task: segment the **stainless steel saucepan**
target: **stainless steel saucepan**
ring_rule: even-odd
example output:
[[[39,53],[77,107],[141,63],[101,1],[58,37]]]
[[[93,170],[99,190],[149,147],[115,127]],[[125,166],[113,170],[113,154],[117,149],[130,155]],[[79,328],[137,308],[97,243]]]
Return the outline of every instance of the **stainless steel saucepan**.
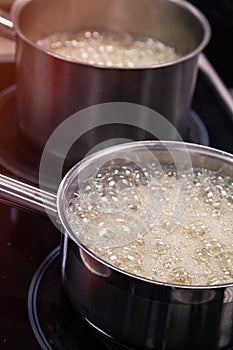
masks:
[[[80,240],[78,233],[74,233],[67,218],[67,209],[74,194],[86,187],[86,179],[94,179],[97,170],[101,168],[103,179],[104,175],[105,163],[113,167],[116,174],[122,170],[122,161],[133,161],[140,168],[146,168],[150,159],[156,161],[159,167],[175,165],[180,172],[204,168],[219,172],[219,176],[223,175],[232,176],[233,172],[233,155],[204,146],[174,142],[144,141],[123,144],[106,149],[92,155],[83,160],[71,169],[60,184],[57,195],[45,192],[0,175],[0,193],[1,201],[10,204],[41,211],[46,207],[47,212],[59,218],[62,229],[62,242],[61,246],[62,264],[61,269],[63,284],[68,295],[74,306],[87,322],[100,334],[111,342],[134,349],[188,350],[186,349],[204,350],[209,349],[213,350],[228,349],[233,346],[233,282],[226,285],[192,286],[173,284],[151,280],[126,272],[115,267],[100,258],[95,254]],[[89,190],[92,185],[89,180]]]
[[[128,0],[124,1],[112,0],[101,0],[97,1],[89,0],[16,0],[12,7],[11,16],[13,22],[5,21],[8,26],[8,37],[14,25],[13,37],[16,33],[17,46],[16,53],[17,119],[20,127],[29,140],[42,149],[50,135],[62,121],[74,113],[87,107],[106,102],[129,102],[146,106],[156,111],[169,120],[182,136],[186,134],[189,123],[190,106],[195,86],[198,64],[198,57],[209,41],[210,35],[210,28],[208,22],[201,12],[188,2],[177,0]],[[35,42],[40,39],[54,32],[75,32],[94,29],[111,30],[131,33],[143,36],[155,37],[166,44],[175,48],[180,57],[172,62],[136,68],[120,68],[102,67],[61,57],[44,49]]]

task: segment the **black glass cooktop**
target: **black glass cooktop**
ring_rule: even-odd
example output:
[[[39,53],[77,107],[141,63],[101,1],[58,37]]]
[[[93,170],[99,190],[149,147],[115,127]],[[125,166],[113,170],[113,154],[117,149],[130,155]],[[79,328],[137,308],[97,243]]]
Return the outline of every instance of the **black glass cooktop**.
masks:
[[[33,350],[46,349],[60,350],[73,349],[85,350],[90,349],[97,349],[118,348],[114,345],[107,343],[96,335],[74,310],[63,290],[60,275],[59,245],[60,239],[60,233],[53,225],[47,217],[25,212],[0,203],[0,349],[13,350],[20,348]],[[233,117],[223,103],[221,98],[212,88],[206,76],[200,73],[198,77],[198,81],[192,108],[192,120],[194,133],[187,135],[188,139],[193,142],[208,144],[213,147],[233,153]],[[39,157],[23,139],[12,113],[13,104],[8,105],[0,99],[0,172],[5,173],[35,184],[37,176]],[[10,81],[9,87],[1,93],[7,101],[14,99],[15,90],[14,81]],[[13,69],[12,64],[7,69]]]

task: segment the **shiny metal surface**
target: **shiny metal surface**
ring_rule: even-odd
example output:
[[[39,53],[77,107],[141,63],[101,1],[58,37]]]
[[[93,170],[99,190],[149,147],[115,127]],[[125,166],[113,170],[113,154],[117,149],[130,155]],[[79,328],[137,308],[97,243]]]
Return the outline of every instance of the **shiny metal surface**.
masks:
[[[0,201],[3,203],[24,209],[37,212],[43,214],[49,214],[56,217],[57,216],[56,201],[56,195],[39,189],[35,187],[4,175],[0,174]]]
[[[209,39],[210,33],[209,25],[201,13],[186,2],[175,0],[164,1],[158,0],[147,0],[143,3],[139,0],[116,1],[116,0],[87,1],[69,0],[65,2],[61,0],[38,0],[34,1],[26,0],[15,1],[12,10],[12,15],[17,35],[17,51],[16,55],[17,75],[17,114],[19,123],[26,136],[39,147],[43,147],[51,133],[65,118],[86,107],[101,103],[120,101],[140,104],[156,110],[170,121],[183,136],[186,132],[189,121],[188,115],[195,85],[196,79],[198,55],[206,45]],[[76,31],[87,28],[101,28],[126,31],[155,37],[174,47],[182,57],[176,61],[154,67],[135,69],[114,69],[105,67],[101,68],[62,58],[47,52],[35,44],[36,40],[53,32],[60,31]]]
[[[233,344],[232,328],[233,324],[233,287],[189,288],[169,286],[143,281],[134,277],[121,273],[115,269],[109,269],[109,274],[96,274],[96,270],[100,271],[100,263],[93,258],[89,259],[89,267],[83,262],[82,251],[68,236],[62,236],[62,278],[65,289],[71,301],[76,308],[94,329],[111,341],[120,343],[134,349],[186,350],[190,349],[197,350],[230,348]],[[229,301],[225,302],[225,295],[229,295]],[[103,265],[101,270],[106,270]]]
[[[15,40],[15,36],[14,25],[12,21],[11,20],[11,16],[10,18],[9,13],[0,9],[0,35],[11,40]]]
[[[226,285],[195,287],[191,286],[173,285],[144,279],[122,271],[104,262],[92,253],[80,242],[76,244],[77,240],[67,225],[64,210],[75,187],[74,175],[78,167],[64,179],[61,187],[58,192],[58,207],[59,215],[66,233],[62,236],[62,278],[65,289],[75,307],[93,328],[112,341],[117,342],[134,349],[142,349],[185,350],[189,349],[202,350],[210,349],[214,350],[233,347],[233,289],[232,284]],[[225,174],[232,175],[233,160],[232,155],[219,151],[214,151],[207,147],[189,144],[187,147],[194,167],[204,166],[213,170],[221,169]],[[161,164],[172,161],[167,152],[166,146],[179,154],[182,149],[182,145],[178,143],[154,143],[142,142],[141,145],[147,145],[152,152],[156,151],[156,156]],[[80,171],[84,170],[88,163],[95,167],[98,163],[98,156],[94,156],[79,166]],[[135,147],[131,144],[119,146],[118,150],[125,147]],[[107,154],[108,150],[101,152],[102,161]]]
[[[194,168],[204,166],[212,170],[218,170],[227,175],[232,175],[233,158],[231,154],[199,145],[170,142],[146,141],[138,143],[128,143],[104,150],[85,159],[72,169],[63,180],[58,190],[57,201],[58,214],[63,226],[63,231],[61,248],[62,260],[62,279],[67,294],[75,307],[88,322],[92,326],[111,340],[135,349],[185,350],[189,349],[198,350],[217,350],[233,347],[233,284],[206,286],[189,286],[170,284],[149,280],[120,270],[103,261],[86,248],[70,228],[67,222],[65,211],[72,195],[77,187],[77,180],[83,171],[86,175],[86,169],[94,169],[111,155],[112,159],[122,157],[124,152],[137,151],[148,149],[155,154],[160,163],[170,164],[174,156],[183,164],[186,146]],[[3,190],[9,182],[14,194],[14,181],[5,178]],[[145,160],[145,157],[141,157],[141,166]],[[25,186],[17,182],[21,190]],[[28,191],[26,186],[24,192]]]

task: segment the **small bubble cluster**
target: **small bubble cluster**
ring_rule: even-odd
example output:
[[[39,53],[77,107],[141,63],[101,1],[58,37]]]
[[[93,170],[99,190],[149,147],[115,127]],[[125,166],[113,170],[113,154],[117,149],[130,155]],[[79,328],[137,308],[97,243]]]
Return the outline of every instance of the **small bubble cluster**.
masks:
[[[117,246],[133,240],[144,234],[147,229],[143,218],[147,211],[147,204],[145,199],[149,197],[148,186],[150,175],[147,169],[141,168],[135,163],[120,160],[121,166],[111,163],[107,163],[99,169],[94,179],[93,177],[85,179],[82,183],[82,188],[78,189],[70,202],[69,211],[69,218],[76,232],[77,227],[79,231],[79,237],[86,245],[90,242],[95,245],[108,246]]]
[[[122,270],[156,281],[186,285],[213,285],[233,282],[233,184],[229,175],[221,175],[217,172],[205,169],[199,169],[192,174],[183,174],[179,177],[176,171],[169,168],[159,171],[152,167],[142,168],[126,162],[120,165],[108,164],[100,169],[95,178],[87,179],[86,194],[79,190],[71,201],[67,213],[67,217],[73,230],[86,245],[104,260]],[[183,211],[183,215],[178,211],[181,207]],[[185,186],[180,186],[185,179]]]
[[[88,64],[108,67],[131,68],[136,67],[154,65],[171,61],[176,60],[178,57],[174,49],[153,38],[147,37],[141,37],[127,33],[101,31],[81,31],[77,33],[55,33],[48,36],[37,41],[37,44],[61,56],[79,61]]]

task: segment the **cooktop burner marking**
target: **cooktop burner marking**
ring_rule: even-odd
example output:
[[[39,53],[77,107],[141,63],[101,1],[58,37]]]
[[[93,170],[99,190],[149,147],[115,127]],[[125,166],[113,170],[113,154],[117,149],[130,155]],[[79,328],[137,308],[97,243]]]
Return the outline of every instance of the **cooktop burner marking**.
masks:
[[[96,335],[85,320],[81,318],[69,301],[65,293],[63,288],[60,270],[60,247],[58,246],[45,258],[36,271],[30,285],[28,295],[28,314],[31,327],[34,334],[39,344],[43,350],[63,350],[67,349],[84,350],[94,349],[101,350],[108,348],[107,342]],[[119,348],[109,347],[113,350]]]
[[[48,255],[38,268],[35,273],[32,280],[29,288],[28,297],[28,314],[30,322],[32,328],[36,338],[43,350],[53,350],[49,343],[48,342],[42,330],[39,319],[38,320],[37,305],[37,298],[38,290],[42,278],[49,265],[58,257],[60,249],[59,245]]]

